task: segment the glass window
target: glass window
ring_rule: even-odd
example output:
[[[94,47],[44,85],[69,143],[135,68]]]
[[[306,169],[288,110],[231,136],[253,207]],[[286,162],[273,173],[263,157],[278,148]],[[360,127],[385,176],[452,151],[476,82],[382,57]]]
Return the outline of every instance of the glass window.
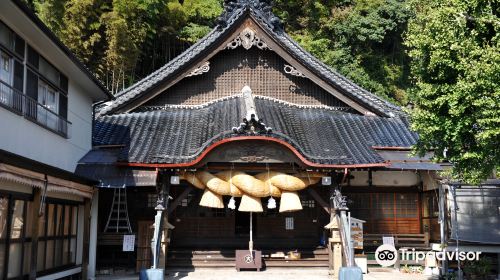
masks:
[[[14,206],[12,219],[11,228],[11,238],[13,239],[22,238],[23,229],[24,223],[24,201],[22,200],[16,200]]]
[[[77,206],[73,206],[72,215],[73,215],[72,220],[72,224],[71,233],[72,235],[76,235],[77,228],[78,216],[78,208]]]
[[[30,201],[27,202],[26,213],[25,232],[25,237],[31,237],[31,235],[33,224],[33,214],[32,216],[33,210],[33,203]]]
[[[40,241],[38,242],[37,255],[37,271],[43,271],[45,268],[45,254],[46,250],[45,245],[46,247],[46,242],[44,241]]]
[[[54,267],[54,260],[55,246],[55,242],[54,240],[50,240],[46,242],[46,247],[45,258],[46,262],[45,263],[45,270],[50,269]]]
[[[64,219],[64,224],[63,222],[64,228],[64,235],[68,235],[70,231],[71,230],[69,230],[71,226],[70,222],[71,212],[71,206],[67,205],[66,204],[64,211],[65,212]]]
[[[38,91],[38,102],[45,107],[52,111],[56,113],[58,113],[58,92],[46,83],[41,80],[39,80]]]
[[[23,275],[26,275],[30,273],[31,259],[31,242],[26,242],[24,245],[24,251],[23,270]]]
[[[56,218],[55,217],[56,234],[54,235],[58,236],[62,236],[63,234],[63,230],[62,232],[63,226],[62,222],[63,220],[63,214],[64,216],[63,209],[64,205],[57,205]]]
[[[0,102],[10,107],[12,106],[13,96],[12,88],[13,80],[13,59],[8,55],[0,50]]]
[[[8,206],[8,198],[4,197],[0,197],[0,239],[5,239],[6,237],[7,226]]]
[[[9,253],[8,272],[7,274],[8,278],[19,277],[21,274],[21,259],[23,251],[22,248],[22,243],[11,243],[10,246]]]
[[[74,264],[76,261],[76,247],[78,206],[66,204],[62,204],[48,203],[46,207],[47,210],[45,214],[47,226],[47,236],[40,238],[38,250],[38,264],[37,271],[44,271],[70,264]]]
[[[47,220],[47,236],[54,236],[54,226],[55,206],[54,204],[49,204],[48,207],[48,211],[46,212]]]
[[[14,34],[7,26],[0,22],[0,44],[1,44],[7,48],[9,49],[13,49],[14,45]]]
[[[3,263],[4,265],[5,253],[5,249],[6,247],[4,243],[2,242],[0,242],[0,279],[3,279],[4,271],[5,269]]]
[[[39,70],[40,74],[52,82],[56,85],[60,85],[59,76],[59,71],[56,69],[49,63],[43,58],[40,58],[39,63]]]

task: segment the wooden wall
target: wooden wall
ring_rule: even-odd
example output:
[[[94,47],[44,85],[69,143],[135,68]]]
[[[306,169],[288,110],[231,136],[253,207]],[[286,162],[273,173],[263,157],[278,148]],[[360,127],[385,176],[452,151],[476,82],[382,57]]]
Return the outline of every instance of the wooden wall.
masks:
[[[251,87],[253,94],[270,97],[302,105],[323,105],[344,107],[348,106],[318,86],[307,78],[294,76],[284,72],[285,61],[272,51],[253,48],[247,51],[241,48],[234,50],[226,50],[222,51],[210,60],[210,71],[197,76],[187,77],[155,98],[148,102],[143,106],[161,106],[168,104],[197,105],[221,98],[240,94],[243,87],[247,85]]]

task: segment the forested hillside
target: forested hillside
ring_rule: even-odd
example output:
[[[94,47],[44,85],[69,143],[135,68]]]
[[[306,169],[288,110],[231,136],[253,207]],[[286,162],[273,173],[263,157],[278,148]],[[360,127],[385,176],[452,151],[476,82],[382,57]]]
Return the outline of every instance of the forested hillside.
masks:
[[[43,21],[55,32],[68,47],[76,53],[107,86],[111,90],[115,93],[158,68],[211,30],[223,9],[223,0],[26,0]],[[408,60],[402,42],[402,37],[411,13],[406,7],[405,0],[346,0],[342,1],[278,0],[275,4],[274,12],[283,19],[287,31],[304,47],[322,60],[367,89],[376,93],[383,97],[402,104],[407,103],[405,91],[408,85]]]

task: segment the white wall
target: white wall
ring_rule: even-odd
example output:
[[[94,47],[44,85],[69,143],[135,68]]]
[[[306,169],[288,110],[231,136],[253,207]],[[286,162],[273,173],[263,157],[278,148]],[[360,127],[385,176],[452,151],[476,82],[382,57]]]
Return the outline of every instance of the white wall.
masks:
[[[7,151],[66,170],[73,172],[79,159],[91,149],[91,143],[92,101],[81,93],[75,90],[70,84],[70,88],[68,104],[68,119],[72,124],[70,130],[70,138],[67,139],[44,128],[6,109],[0,107],[0,148]]]
[[[63,54],[60,49],[39,30],[15,5],[12,1],[0,0],[0,19],[22,37],[36,50],[59,70],[69,78],[68,110],[68,119],[72,124],[69,129],[69,139],[60,136],[0,106],[0,148],[19,155],[72,172],[75,170],[78,160],[86,154],[91,148],[92,112],[92,103],[98,99],[103,93],[95,90],[96,86],[78,69],[72,61]]]

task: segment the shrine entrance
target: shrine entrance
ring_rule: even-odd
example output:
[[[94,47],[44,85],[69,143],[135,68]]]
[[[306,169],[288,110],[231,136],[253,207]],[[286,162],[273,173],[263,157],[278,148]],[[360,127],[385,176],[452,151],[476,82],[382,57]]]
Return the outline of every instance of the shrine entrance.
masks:
[[[235,214],[235,226],[234,228],[235,232],[235,236],[238,236],[245,237],[249,236],[250,228],[250,215],[248,212],[244,212],[236,211]],[[256,224],[256,215],[253,215],[252,218],[253,226],[253,230],[256,231],[257,230],[255,226]],[[241,199],[235,199],[236,203],[241,203]]]

